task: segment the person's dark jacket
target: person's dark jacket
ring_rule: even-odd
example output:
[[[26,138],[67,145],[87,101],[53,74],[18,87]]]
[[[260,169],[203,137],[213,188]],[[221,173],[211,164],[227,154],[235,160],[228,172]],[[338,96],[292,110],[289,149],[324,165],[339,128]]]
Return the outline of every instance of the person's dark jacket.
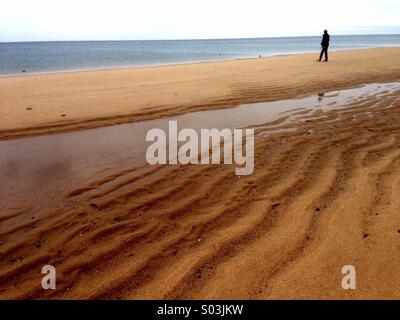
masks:
[[[324,34],[323,37],[321,44],[322,47],[329,47],[330,38],[329,34]]]

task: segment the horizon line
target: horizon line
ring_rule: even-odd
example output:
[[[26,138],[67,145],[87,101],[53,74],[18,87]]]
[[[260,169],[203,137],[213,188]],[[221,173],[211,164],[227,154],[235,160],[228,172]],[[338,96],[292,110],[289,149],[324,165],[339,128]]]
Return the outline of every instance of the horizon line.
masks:
[[[92,39],[80,40],[33,40],[25,41],[27,40],[17,41],[0,41],[0,43],[30,43],[53,42],[112,42],[135,41],[189,41],[194,41],[217,40],[238,40],[261,39],[268,39],[291,38],[299,38],[314,37],[318,37],[321,35],[309,35],[305,36],[278,36],[256,37],[241,37],[233,38],[235,37],[219,38],[189,38],[153,39],[108,39],[96,40]],[[391,36],[400,35],[400,33],[372,33],[370,34],[331,34],[331,36],[386,36]]]

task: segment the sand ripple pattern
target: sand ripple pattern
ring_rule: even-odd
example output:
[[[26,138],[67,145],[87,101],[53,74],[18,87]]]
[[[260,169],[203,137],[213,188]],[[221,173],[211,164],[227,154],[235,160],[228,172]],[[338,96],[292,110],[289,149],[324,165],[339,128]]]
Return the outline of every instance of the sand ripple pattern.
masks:
[[[379,98],[361,98],[344,107],[319,114],[305,112],[297,122],[257,126],[255,171],[252,176],[240,178],[234,175],[234,168],[229,166],[179,166],[126,168],[106,177],[98,177],[89,184],[69,191],[60,207],[35,213],[30,207],[7,212],[0,217],[0,298],[11,299],[267,299],[400,298],[400,232],[400,91],[382,94]],[[358,272],[358,291],[347,292],[341,289],[341,267],[348,264],[356,265]],[[57,290],[45,291],[41,288],[41,268],[46,263],[57,267]]]

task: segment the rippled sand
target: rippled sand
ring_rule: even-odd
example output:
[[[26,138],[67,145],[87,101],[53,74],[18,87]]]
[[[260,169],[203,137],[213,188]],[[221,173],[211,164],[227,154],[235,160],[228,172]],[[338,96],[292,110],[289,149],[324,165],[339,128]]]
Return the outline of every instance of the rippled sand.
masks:
[[[123,299],[220,299],[290,299],[311,298],[324,299],[353,298],[357,299],[400,298],[400,201],[400,84],[376,85],[374,90],[341,100],[341,92],[318,96],[320,100],[331,99],[331,107],[312,106],[291,109],[256,126],[255,172],[252,176],[238,178],[232,166],[169,166],[125,165],[103,166],[104,171],[71,183],[54,202],[37,205],[45,196],[31,197],[25,206],[7,206],[6,198],[0,218],[0,298]],[[41,269],[44,264],[51,264],[57,267],[57,290],[44,291],[41,287]],[[357,269],[357,291],[345,291],[341,287],[343,265],[354,265]],[[256,91],[264,95],[262,88],[258,87]],[[322,83],[316,82],[313,91]]]

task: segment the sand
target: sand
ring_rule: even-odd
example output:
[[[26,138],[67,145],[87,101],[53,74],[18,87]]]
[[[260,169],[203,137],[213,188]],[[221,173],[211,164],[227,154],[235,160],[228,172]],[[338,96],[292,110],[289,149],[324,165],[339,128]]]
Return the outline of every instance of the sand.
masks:
[[[317,54],[310,54],[231,61],[192,64],[171,66],[55,74],[0,78],[0,137],[4,138],[19,135],[28,135],[86,128],[97,126],[156,118],[168,115],[180,114],[190,111],[226,107],[242,103],[247,103],[278,100],[369,83],[398,80],[400,72],[400,48],[384,48],[378,49],[337,52],[331,52],[330,63],[317,63]]]
[[[295,122],[276,121],[256,126],[255,174],[247,177],[236,177],[232,166],[154,166],[112,167],[111,173],[95,175],[86,182],[67,189],[58,203],[44,208],[21,207],[7,208],[0,216],[0,299],[188,299],[400,299],[400,215],[400,199],[398,190],[400,183],[400,89],[371,96],[365,95],[330,110],[293,110],[290,114],[298,114]],[[12,95],[24,91],[19,97],[30,98],[31,112],[39,108],[45,113],[39,117],[27,117],[24,111],[3,112],[9,121],[1,120],[4,135],[26,135],[91,126],[93,117],[115,117],[103,123],[133,120],[123,93],[139,90],[143,100],[150,99],[148,104],[137,104],[136,111],[147,118],[205,108],[210,98],[210,108],[243,102],[258,101],[310,94],[364,83],[393,81],[400,79],[399,49],[377,49],[354,52],[332,53],[332,64],[316,64],[310,55],[168,67],[48,75],[1,79],[1,97],[12,102]],[[57,290],[44,291],[41,287],[41,269],[44,264],[51,264],[57,267]],[[355,265],[357,272],[357,290],[342,290],[343,265]],[[74,115],[76,122],[67,127],[57,128],[56,112]],[[147,73],[159,77],[157,84],[149,78],[131,86],[129,82]],[[165,97],[165,107],[156,106],[156,99],[160,104]]]

